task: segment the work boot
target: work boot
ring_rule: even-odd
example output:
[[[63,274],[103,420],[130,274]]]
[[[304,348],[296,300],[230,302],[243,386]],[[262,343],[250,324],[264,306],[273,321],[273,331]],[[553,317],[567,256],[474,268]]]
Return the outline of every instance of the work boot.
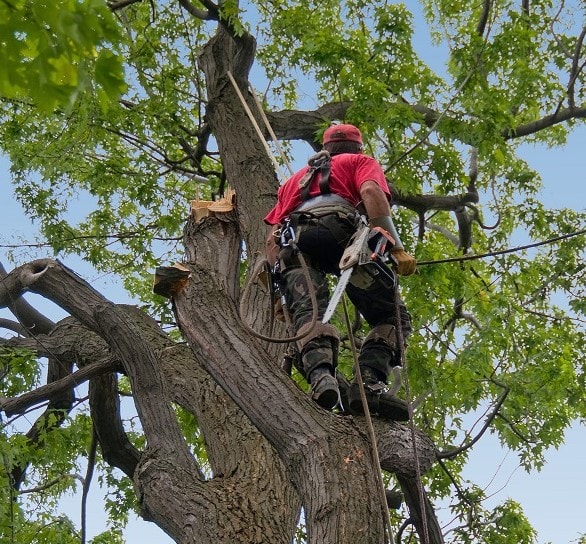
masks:
[[[382,376],[373,369],[366,367],[360,367],[368,407],[371,414],[396,421],[408,421],[409,417],[408,406],[406,402],[391,394]],[[348,391],[348,401],[350,411],[355,415],[363,415],[364,411],[359,384],[355,378]]]
[[[313,370],[310,374],[309,378],[309,382],[311,386],[311,398],[319,405],[330,412],[340,401],[340,395],[337,380],[334,375],[333,368],[329,365],[322,365]]]
[[[339,339],[337,330],[332,325],[319,323],[308,323],[299,328],[298,334],[303,334],[307,329],[311,332],[301,340],[301,357],[304,375],[311,386],[311,399],[327,410],[332,410],[340,401],[338,385],[334,373],[335,371]]]

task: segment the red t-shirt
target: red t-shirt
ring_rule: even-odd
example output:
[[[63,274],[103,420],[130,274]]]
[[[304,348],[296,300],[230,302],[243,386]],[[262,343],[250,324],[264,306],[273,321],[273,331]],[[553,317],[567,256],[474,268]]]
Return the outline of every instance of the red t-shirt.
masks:
[[[371,180],[377,183],[386,194],[390,196],[387,182],[380,164],[372,157],[362,154],[352,154],[344,153],[332,157],[329,183],[330,191],[345,198],[354,208],[361,202],[360,188],[364,182]],[[310,167],[306,166],[288,179],[278,190],[277,203],[264,219],[267,224],[272,225],[280,223],[301,204],[301,199],[299,187],[299,181]],[[308,197],[313,197],[320,195],[319,182],[321,176],[318,172],[311,184]]]

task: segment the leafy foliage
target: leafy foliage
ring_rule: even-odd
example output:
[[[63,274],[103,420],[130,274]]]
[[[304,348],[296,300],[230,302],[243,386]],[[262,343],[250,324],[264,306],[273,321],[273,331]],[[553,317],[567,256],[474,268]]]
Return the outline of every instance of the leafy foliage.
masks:
[[[422,2],[434,41],[445,50],[447,65],[433,69],[421,59],[414,45],[415,17],[404,3],[381,5],[363,0],[304,2],[282,0],[241,6],[224,1],[220,16],[239,35],[254,28],[259,44],[253,84],[265,85],[268,108],[308,109],[332,102],[350,102],[346,119],[362,127],[369,151],[382,161],[399,195],[461,195],[473,188],[480,194],[480,205],[460,210],[469,214],[473,238],[471,249],[453,242],[458,226],[452,210],[401,208],[395,213],[404,243],[422,262],[460,256],[463,249],[482,254],[507,250],[521,239],[535,242],[584,229],[584,212],[550,209],[540,200],[541,178],[516,154],[518,130],[563,108],[585,102],[584,73],[577,72],[570,90],[567,84],[577,43],[572,11],[584,13],[583,4],[555,10],[549,1],[533,0],[530,13],[510,2],[496,1],[482,29],[482,4],[459,1]],[[211,24],[189,16],[174,3],[134,3],[114,16],[100,0],[65,0],[58,9],[42,0],[0,1],[0,40],[1,150],[10,157],[16,196],[30,217],[40,224],[43,239],[57,256],[79,255],[99,271],[120,275],[128,291],[165,322],[172,321],[165,303],[151,295],[151,271],[159,262],[181,259],[180,235],[192,198],[216,198],[227,186],[222,163],[204,118],[209,101],[196,53],[215,31]],[[470,416],[489,413],[501,396],[505,400],[491,426],[504,447],[514,450],[526,471],[541,468],[546,450],[563,444],[565,430],[573,421],[586,419],[584,235],[542,247],[478,260],[420,266],[418,275],[402,281],[402,292],[414,316],[415,331],[408,344],[408,378],[414,397],[427,392],[416,421],[444,451],[467,442]],[[42,447],[31,445],[11,422],[2,427],[0,523],[5,536],[18,530],[23,542],[78,542],[74,523],[53,513],[59,497],[73,491],[91,440],[91,424],[83,410],[77,410],[63,427],[42,436]],[[453,542],[531,542],[536,536],[519,505],[509,500],[491,510],[483,508],[484,492],[461,478],[466,452],[435,468],[425,479],[433,499],[453,495],[453,481],[462,486],[452,511],[462,528],[453,531]],[[131,482],[99,459],[100,481],[107,490],[106,506],[113,529],[92,539],[95,544],[123,542],[120,531],[137,505]],[[0,354],[2,397],[13,397],[38,385],[40,370],[30,353],[10,351]],[[32,486],[58,480],[40,496],[13,501],[10,471],[26,461],[32,464],[26,483]],[[177,417],[201,463],[207,466],[205,444],[194,418],[178,407]],[[530,131],[525,139],[551,145],[563,143],[571,123]],[[126,428],[138,447],[144,442],[140,427],[129,417]],[[469,149],[477,153],[478,177],[472,176]],[[349,369],[347,354],[342,354],[342,370]],[[494,221],[494,228],[487,229],[484,217]]]
[[[107,109],[112,100],[116,100],[126,87],[121,58],[110,49],[120,40],[121,32],[111,13],[100,0],[64,0],[59,3],[59,10],[53,4],[40,0],[17,0],[0,3],[0,55],[3,61],[0,79],[0,94],[9,98],[31,100],[41,112],[48,113],[59,107],[69,108],[80,94],[87,92],[94,93],[102,108]]]

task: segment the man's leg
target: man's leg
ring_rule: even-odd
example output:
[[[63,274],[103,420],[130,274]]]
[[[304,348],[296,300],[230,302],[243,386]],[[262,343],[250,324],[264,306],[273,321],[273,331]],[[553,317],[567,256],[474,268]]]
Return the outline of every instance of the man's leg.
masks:
[[[297,334],[309,333],[300,340],[299,345],[301,353],[302,373],[311,386],[311,395],[313,400],[325,409],[331,410],[339,403],[339,392],[335,372],[339,339],[337,330],[331,325],[324,325],[319,321],[327,306],[329,293],[325,274],[310,267],[305,270],[299,265],[284,266],[282,273],[283,287],[285,294],[288,308]],[[312,314],[313,310],[309,289],[314,289],[318,308],[318,321],[312,324]],[[308,286],[307,275],[310,277],[311,282]]]
[[[327,410],[331,410],[341,401],[335,372],[339,339],[337,330],[332,325],[316,322],[312,328],[312,323],[308,323],[300,328],[298,333],[303,333],[311,329],[307,336],[300,340],[301,350],[301,357],[304,375],[311,386],[311,399]]]
[[[393,368],[401,365],[401,352],[405,347],[405,341],[412,329],[410,317],[402,300],[396,298],[394,288],[374,282],[364,288],[353,285],[348,285],[348,296],[372,328],[363,343],[359,356],[359,364],[369,408],[373,413],[396,420],[404,421],[408,419],[407,404],[389,392],[386,385]],[[364,413],[356,376],[349,392],[349,409],[355,413]],[[402,340],[400,345],[397,333],[397,307],[398,302]]]

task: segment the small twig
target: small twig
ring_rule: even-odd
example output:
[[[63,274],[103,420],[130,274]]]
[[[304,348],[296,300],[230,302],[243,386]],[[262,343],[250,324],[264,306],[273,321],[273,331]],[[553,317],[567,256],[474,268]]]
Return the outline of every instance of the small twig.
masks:
[[[98,439],[95,426],[92,426],[92,438],[88,455],[88,461],[85,480],[83,480],[83,487],[81,501],[81,544],[85,544],[86,533],[87,531],[87,500],[94,471],[96,458]]]
[[[490,426],[494,419],[499,415],[499,411],[509,393],[510,389],[503,384],[499,384],[505,389],[497,401],[494,409],[488,416],[482,428],[476,436],[469,442],[457,448],[452,449],[445,452],[438,452],[437,457],[439,459],[450,459],[466,450],[471,448],[483,435]]]
[[[19,491],[19,494],[27,494],[34,493],[46,490],[62,481],[62,480],[71,478],[79,480],[83,484],[85,479],[79,474],[75,473],[73,474],[69,474],[63,475],[48,482],[42,485],[27,489]]]

